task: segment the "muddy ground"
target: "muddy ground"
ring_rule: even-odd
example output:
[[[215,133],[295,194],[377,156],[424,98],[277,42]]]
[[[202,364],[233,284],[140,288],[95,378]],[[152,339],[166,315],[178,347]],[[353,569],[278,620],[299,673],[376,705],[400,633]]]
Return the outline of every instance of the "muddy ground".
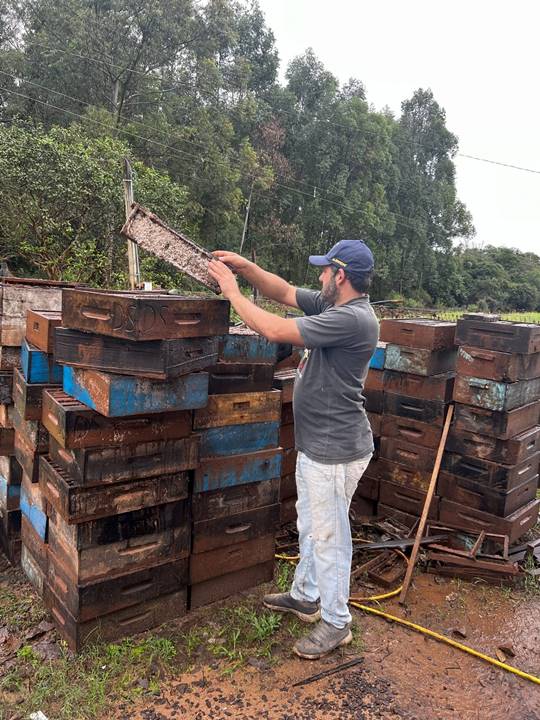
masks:
[[[540,720],[540,687],[450,647],[381,619],[355,610],[355,643],[315,663],[298,659],[290,652],[293,641],[304,629],[286,617],[269,642],[267,655],[259,656],[253,643],[241,652],[220,657],[208,651],[213,638],[202,641],[197,634],[210,625],[216,633],[216,619],[249,606],[257,612],[261,595],[273,587],[269,584],[191,614],[182,621],[170,624],[153,633],[174,643],[180,649],[166,669],[160,668],[158,685],[142,676],[136,680],[138,697],[116,698],[113,683],[109,702],[94,717],[122,720],[204,719],[221,720],[249,720],[260,717],[269,720],[407,719],[412,720]],[[540,677],[540,594],[497,589],[419,573],[409,594],[407,608],[400,607],[396,600],[385,601],[379,608],[440,632],[493,657],[504,651],[510,665]],[[43,662],[55,662],[56,635],[39,611],[39,603],[30,601],[35,624],[44,620],[45,631],[32,638],[32,631],[8,632],[5,614],[0,627],[0,669],[13,672],[14,650],[36,644],[48,648]],[[0,719],[22,720],[23,697],[15,692],[0,694]],[[293,683],[357,657],[362,659],[354,668],[302,687],[294,688]],[[0,577],[0,592],[7,582],[27,599],[33,593],[18,571],[9,570]],[[62,715],[62,700],[48,701],[41,709],[50,717],[92,717],[88,710]],[[189,654],[179,646],[192,638]],[[32,676],[25,680],[29,692]]]
[[[294,682],[358,655],[346,649],[325,660],[310,662],[297,659],[284,647],[282,659],[273,667],[246,667],[227,679],[217,669],[203,668],[165,684],[160,699],[142,703],[135,711],[132,707],[120,710],[115,717],[119,719],[160,720],[164,718],[225,719],[245,720],[262,717],[271,720],[332,720],[354,718],[363,720],[401,718],[416,720],[536,720],[540,717],[540,687],[431,639],[355,610],[355,620],[363,632],[362,664],[342,674],[296,689],[291,687]],[[540,599],[529,600],[494,589],[421,575],[417,578],[405,612],[395,600],[384,604],[385,611],[408,619],[454,638],[490,656],[495,656],[499,647],[511,648],[516,655],[508,663],[540,677]]]

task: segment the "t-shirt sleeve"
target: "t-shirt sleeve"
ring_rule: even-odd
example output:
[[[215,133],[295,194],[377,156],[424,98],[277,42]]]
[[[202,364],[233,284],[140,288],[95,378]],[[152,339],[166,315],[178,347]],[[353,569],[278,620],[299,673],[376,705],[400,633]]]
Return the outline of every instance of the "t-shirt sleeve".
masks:
[[[324,313],[308,317],[296,318],[296,322],[301,335],[307,348],[313,348],[357,345],[361,331],[357,315],[352,308],[344,307],[332,307]]]
[[[323,299],[320,291],[316,291],[303,288],[297,288],[296,293],[296,301],[300,309],[308,316],[316,315],[324,311],[324,309],[329,306]]]

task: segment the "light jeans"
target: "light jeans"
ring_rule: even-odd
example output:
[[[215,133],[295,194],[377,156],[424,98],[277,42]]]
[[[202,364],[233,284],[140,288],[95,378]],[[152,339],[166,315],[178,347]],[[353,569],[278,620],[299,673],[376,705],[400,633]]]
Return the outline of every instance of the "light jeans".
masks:
[[[346,464],[322,464],[309,459],[304,453],[298,452],[296,468],[297,499],[296,508],[298,517],[297,524],[299,534],[300,560],[297,566],[290,594],[295,600],[316,601],[320,598],[321,616],[327,622],[341,629],[352,620],[348,607],[352,553],[352,542],[349,518],[350,503],[359,481],[371,459],[371,455]]]

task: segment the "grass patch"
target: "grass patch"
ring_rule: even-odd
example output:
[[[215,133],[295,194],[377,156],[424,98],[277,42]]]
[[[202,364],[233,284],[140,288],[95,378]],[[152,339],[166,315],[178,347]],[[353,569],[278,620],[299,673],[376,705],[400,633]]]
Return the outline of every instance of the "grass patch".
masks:
[[[282,592],[286,592],[290,589],[294,575],[295,569],[295,565],[289,561],[283,560],[278,560],[276,568],[276,574],[275,581],[279,591]]]
[[[540,577],[531,574],[537,567],[534,557],[530,555],[526,558],[524,565],[525,573],[523,589],[526,596],[529,599],[540,597]]]
[[[23,632],[38,624],[47,617],[47,613],[41,601],[33,591],[26,585],[22,586],[15,584],[4,583],[0,585],[0,626],[6,626],[10,632]]]
[[[41,710],[50,718],[57,720],[89,719],[103,717],[106,709],[117,702],[134,700],[144,693],[150,693],[159,691],[159,682],[164,673],[171,668],[176,652],[174,645],[166,638],[151,636],[137,641],[130,639],[118,643],[93,645],[76,657],[62,645],[60,659],[45,662],[29,645],[24,645],[18,650],[16,662],[0,680],[0,708],[4,707],[5,719],[15,713],[19,717],[27,717],[29,713]]]

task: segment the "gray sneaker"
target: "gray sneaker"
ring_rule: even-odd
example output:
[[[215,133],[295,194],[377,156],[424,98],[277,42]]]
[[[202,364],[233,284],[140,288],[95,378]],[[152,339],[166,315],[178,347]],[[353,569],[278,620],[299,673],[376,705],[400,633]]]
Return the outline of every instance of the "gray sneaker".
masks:
[[[263,596],[263,605],[269,609],[280,612],[288,612],[293,614],[303,621],[309,623],[317,622],[320,618],[319,602],[301,601],[297,600],[291,597],[290,593],[278,593]]]
[[[294,652],[302,658],[316,660],[328,654],[338,647],[346,645],[352,642],[351,623],[347,624],[344,628],[338,628],[322,619],[313,630],[305,637],[297,641],[293,647]]]

